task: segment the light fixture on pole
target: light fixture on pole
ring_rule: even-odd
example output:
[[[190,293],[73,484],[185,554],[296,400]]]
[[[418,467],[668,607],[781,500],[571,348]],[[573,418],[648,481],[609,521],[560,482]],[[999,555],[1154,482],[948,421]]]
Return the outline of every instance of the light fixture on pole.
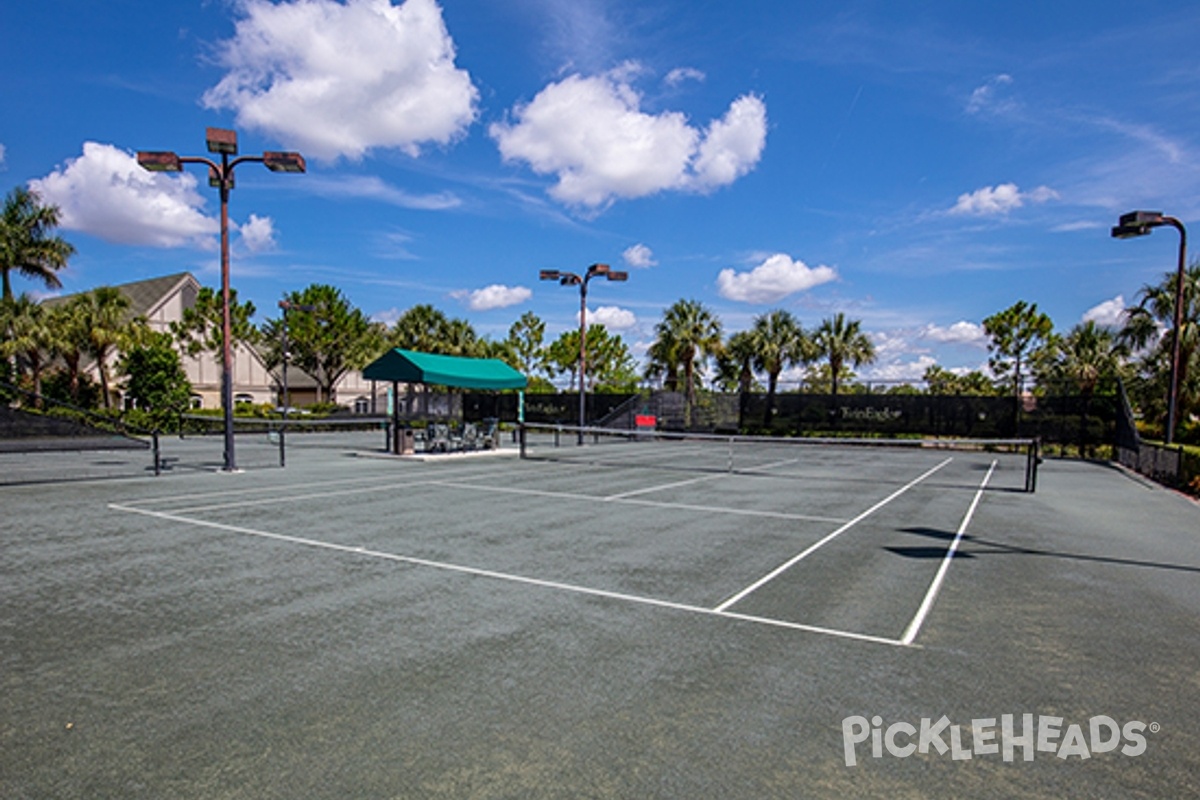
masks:
[[[539,279],[558,281],[562,286],[576,285],[580,286],[580,351],[578,372],[579,376],[579,423],[578,444],[582,445],[584,440],[583,429],[586,425],[586,309],[587,285],[591,279],[601,276],[610,281],[627,281],[628,272],[611,270],[609,264],[597,263],[590,266],[584,275],[558,270],[540,270]]]
[[[1180,234],[1172,340],[1172,349],[1168,395],[1167,422],[1164,441],[1169,445],[1173,443],[1178,403],[1184,298],[1186,251],[1186,229],[1182,222],[1176,218],[1153,211],[1133,211],[1119,217],[1119,224],[1111,229],[1111,237],[1123,239],[1148,235],[1153,228],[1168,225],[1176,228]]]
[[[180,156],[173,151],[138,151],[137,161],[144,169],[157,172],[181,172],[184,164],[194,163],[207,165],[209,169],[209,184],[219,189],[220,203],[220,237],[222,296],[222,404],[224,415],[224,471],[236,471],[233,430],[233,393],[230,290],[228,203],[230,190],[234,187],[234,167],[245,162],[260,162],[273,172],[303,173],[307,168],[302,154],[294,152],[266,152],[257,156],[242,156],[230,159],[238,153],[236,132],[228,129],[206,128],[206,141],[208,152],[221,155],[219,162],[203,157]]]

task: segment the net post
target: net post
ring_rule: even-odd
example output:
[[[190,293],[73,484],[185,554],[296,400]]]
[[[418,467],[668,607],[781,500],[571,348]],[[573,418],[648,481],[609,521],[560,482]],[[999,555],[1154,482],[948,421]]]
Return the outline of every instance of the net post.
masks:
[[[161,474],[161,459],[159,434],[156,430],[152,432],[152,451],[154,475],[158,478]]]
[[[1028,493],[1036,493],[1037,476],[1038,466],[1040,462],[1040,439],[1035,438],[1029,441],[1027,448],[1027,457],[1025,491]]]
[[[286,452],[285,437],[286,425],[281,424],[278,435],[279,455],[279,463],[281,468],[286,467]],[[268,421],[268,431],[272,423]]]
[[[519,454],[521,459],[527,459],[527,430],[525,421],[519,421],[518,426]]]

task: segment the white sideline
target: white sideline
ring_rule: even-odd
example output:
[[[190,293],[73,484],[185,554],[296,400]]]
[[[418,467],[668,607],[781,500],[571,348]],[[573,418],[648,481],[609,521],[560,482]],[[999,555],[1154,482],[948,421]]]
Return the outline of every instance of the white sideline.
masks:
[[[956,535],[947,551],[918,611],[903,633],[900,641],[904,644],[911,644],[915,639],[926,617],[930,611],[961,540],[967,529],[989,481],[997,465],[997,461],[993,460],[957,530]]]
[[[875,504],[752,584],[717,606],[714,611],[723,612],[795,565],[815,551],[845,532],[861,521],[906,492],[951,462],[953,458],[949,457]]]

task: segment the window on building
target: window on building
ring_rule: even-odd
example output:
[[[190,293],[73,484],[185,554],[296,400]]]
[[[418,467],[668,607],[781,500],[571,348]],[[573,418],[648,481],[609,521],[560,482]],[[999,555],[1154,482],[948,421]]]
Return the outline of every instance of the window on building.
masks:
[[[354,413],[359,414],[366,414],[370,412],[370,402],[368,397],[360,396],[354,400]]]

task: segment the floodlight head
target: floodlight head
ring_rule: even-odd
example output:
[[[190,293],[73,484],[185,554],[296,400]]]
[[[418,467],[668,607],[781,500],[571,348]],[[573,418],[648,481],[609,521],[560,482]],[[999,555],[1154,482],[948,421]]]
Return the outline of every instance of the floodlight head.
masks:
[[[583,279],[578,275],[569,272],[567,273],[561,273],[560,281],[560,285],[566,286],[571,285],[577,285],[583,283]]]
[[[1150,233],[1150,226],[1146,225],[1119,225],[1111,228],[1111,235],[1113,238],[1124,239],[1134,238],[1146,235]]]
[[[182,171],[182,164],[178,155],[170,151],[138,151],[137,156],[137,162],[144,169],[155,172],[177,172]]]
[[[554,280],[556,281],[560,279],[561,275],[560,271],[556,270],[541,270],[539,275],[540,280]]]
[[[1119,220],[1120,227],[1157,225],[1163,223],[1163,215],[1161,212],[1140,210],[1127,213],[1122,215]]]
[[[607,274],[610,270],[610,265],[602,263],[597,263],[590,266],[588,270],[589,275],[596,275]]]
[[[208,182],[211,187],[218,188],[222,186],[220,175],[215,167],[210,165],[208,171]],[[227,187],[230,189],[234,188],[235,182],[233,170],[229,170],[227,176]]]
[[[263,162],[268,169],[274,172],[299,173],[306,173],[306,164],[302,155],[297,152],[287,152],[269,151],[263,153]]]
[[[231,155],[236,155],[238,151],[236,131],[209,127],[206,131],[206,144],[209,152]]]
[[[607,280],[622,282],[627,281],[628,277],[628,273],[624,271],[609,271],[607,274]]]

